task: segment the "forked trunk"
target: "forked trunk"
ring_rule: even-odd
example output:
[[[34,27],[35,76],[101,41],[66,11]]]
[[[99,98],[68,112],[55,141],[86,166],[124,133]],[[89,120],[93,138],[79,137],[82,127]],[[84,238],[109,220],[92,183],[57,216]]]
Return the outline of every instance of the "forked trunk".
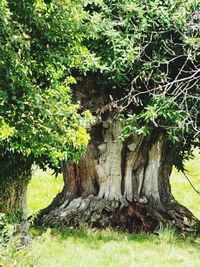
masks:
[[[161,223],[166,223],[177,226],[180,230],[190,231],[197,221],[197,220],[187,209],[176,202],[171,193],[169,178],[172,170],[174,151],[167,143],[162,132],[154,132],[150,137],[138,136],[134,136],[123,142],[118,139],[122,129],[120,121],[113,121],[112,123],[104,122],[98,125],[94,126],[91,135],[91,141],[88,147],[88,152],[86,157],[80,160],[79,164],[63,163],[64,183],[63,191],[54,199],[51,205],[42,211],[36,222],[41,225],[56,225],[81,226],[86,225],[103,228],[109,226],[116,227],[133,231],[152,231]]]

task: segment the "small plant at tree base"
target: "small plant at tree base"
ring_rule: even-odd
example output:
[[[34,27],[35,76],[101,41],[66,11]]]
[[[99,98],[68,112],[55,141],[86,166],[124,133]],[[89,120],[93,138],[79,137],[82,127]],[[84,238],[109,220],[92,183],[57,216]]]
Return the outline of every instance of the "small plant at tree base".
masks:
[[[11,215],[0,213],[0,246],[6,246],[10,240],[11,241],[13,239],[15,230],[17,224],[19,224],[19,218],[18,218],[12,214],[13,215]]]

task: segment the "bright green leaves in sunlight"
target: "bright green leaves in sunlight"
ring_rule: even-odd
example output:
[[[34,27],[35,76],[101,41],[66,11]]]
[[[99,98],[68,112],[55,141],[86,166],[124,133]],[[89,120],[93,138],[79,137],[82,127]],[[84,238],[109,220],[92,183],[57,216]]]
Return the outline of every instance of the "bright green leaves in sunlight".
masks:
[[[10,126],[6,123],[5,122],[3,118],[0,118],[0,141],[1,141],[5,139],[6,139],[14,134],[14,128],[8,127]]]
[[[123,116],[128,117],[123,134],[124,139],[133,132],[140,134],[149,134],[153,128],[162,128],[168,138],[173,144],[178,143],[183,144],[182,151],[190,149],[190,144],[194,143],[199,127],[199,118],[197,114],[199,109],[199,71],[199,35],[194,29],[196,21],[193,14],[199,9],[199,1],[168,0],[164,2],[159,0],[143,1],[124,0],[120,1],[72,0],[52,1],[36,0],[1,0],[0,5],[0,126],[1,131],[0,142],[0,154],[11,153],[15,156],[15,152],[42,166],[48,165],[53,168],[57,168],[60,159],[66,158],[71,161],[77,161],[84,152],[89,139],[86,129],[93,119],[90,113],[74,102],[71,96],[71,83],[75,82],[72,76],[77,74],[87,76],[88,71],[100,76],[101,88],[109,88],[109,94],[111,98],[124,97],[121,102],[126,108],[120,107],[124,112]]]
[[[27,158],[29,162],[35,163],[44,169],[46,165],[54,169],[58,169],[60,160],[65,159],[72,161],[76,161],[84,154],[89,138],[86,128],[93,120],[89,110],[81,114],[79,105],[72,102],[70,86],[76,81],[71,76],[72,69],[77,68],[83,71],[87,71],[89,67],[93,65],[89,51],[82,43],[85,37],[83,22],[87,15],[81,4],[76,1],[52,1],[48,4],[41,0],[33,1],[25,1],[3,0],[0,4],[0,131],[0,157],[7,157],[15,162],[19,158]]]

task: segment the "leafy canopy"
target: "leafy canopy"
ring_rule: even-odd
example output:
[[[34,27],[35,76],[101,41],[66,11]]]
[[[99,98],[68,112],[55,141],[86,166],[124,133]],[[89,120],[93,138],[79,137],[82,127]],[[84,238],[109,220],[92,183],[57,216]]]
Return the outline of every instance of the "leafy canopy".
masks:
[[[111,93],[114,100],[111,104],[115,115],[121,113],[126,118],[125,125],[121,138],[126,138],[133,133],[142,134],[148,134],[152,131],[163,131],[171,144],[176,146],[179,154],[176,164],[181,170],[183,160],[189,157],[193,146],[199,146],[200,112],[200,70],[200,6],[199,1],[193,0],[188,1],[176,0],[169,0],[165,1],[155,0],[142,1],[132,0],[111,1],[107,0],[95,1],[87,1],[86,8],[91,20],[90,30],[92,34],[86,46],[96,55],[99,61],[106,85],[114,88]],[[116,95],[116,88],[123,93],[120,100]]]
[[[200,74],[199,70],[200,44],[199,27],[200,23],[199,6],[199,1],[195,0],[184,1],[180,0],[150,0],[146,1],[132,0],[89,0],[85,1],[69,0],[58,1],[54,0],[31,0],[27,1],[1,0],[0,7],[0,102],[1,107],[0,116],[1,133],[0,138],[0,152],[2,157],[19,155],[42,166],[47,164],[51,167],[58,166],[59,159],[78,160],[79,156],[84,153],[89,138],[84,127],[91,119],[89,113],[80,114],[78,105],[72,103],[70,91],[70,85],[75,82],[71,76],[74,70],[84,75],[90,72],[94,72],[101,76],[101,80],[104,87],[111,88],[113,114],[117,114],[126,119],[122,138],[127,138],[131,133],[148,134],[153,130],[164,131],[169,141],[176,146],[180,156],[175,164],[182,169],[182,161],[190,155],[192,145],[199,145],[198,141],[200,124],[199,113],[200,107],[199,94]]]
[[[57,168],[61,159],[67,159],[71,161],[76,161],[84,152],[89,139],[85,126],[90,123],[91,117],[90,113],[86,111],[80,114],[78,105],[72,103],[70,87],[76,81],[71,76],[71,71],[73,68],[86,69],[91,65],[88,49],[81,43],[84,38],[84,29],[82,29],[82,22],[86,15],[78,1],[54,1],[50,4],[47,4],[43,1],[26,1],[2,0],[0,3],[0,133],[0,152],[1,162],[12,164],[13,161],[18,162],[18,158],[30,164],[34,162],[42,167],[48,165],[52,168]]]

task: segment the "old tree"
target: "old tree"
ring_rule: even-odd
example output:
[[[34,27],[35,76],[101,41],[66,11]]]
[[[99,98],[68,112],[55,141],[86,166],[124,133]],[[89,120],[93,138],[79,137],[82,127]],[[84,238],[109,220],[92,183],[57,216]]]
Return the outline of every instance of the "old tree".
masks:
[[[109,226],[136,231],[140,230],[152,231],[161,223],[168,223],[176,226],[181,230],[187,231],[198,226],[198,220],[184,207],[173,198],[170,187],[170,174],[174,165],[180,170],[184,171],[184,161],[191,156],[193,147],[199,146],[199,82],[200,78],[199,63],[200,40],[199,35],[199,1],[154,1],[106,1],[59,1],[37,1],[18,4],[9,0],[5,10],[11,10],[9,22],[11,29],[7,32],[2,30],[2,34],[14,38],[11,30],[17,31],[26,47],[21,44],[22,48],[16,47],[9,38],[10,45],[3,53],[13,53],[12,58],[19,58],[27,67],[21,69],[15,66],[16,61],[0,67],[8,74],[4,75],[2,95],[3,102],[2,129],[7,129],[7,134],[2,137],[1,154],[9,172],[12,165],[12,174],[16,175],[16,169],[27,177],[23,162],[18,165],[20,157],[28,163],[28,171],[34,162],[42,167],[48,165],[57,171],[60,167],[63,173],[64,185],[62,192],[56,196],[50,206],[40,212],[36,222],[41,225],[59,225],[103,227]],[[88,110],[93,114],[95,120],[88,130],[90,139],[85,156],[78,159],[88,141],[83,126],[87,128],[90,118]],[[72,85],[74,107],[66,86],[66,78],[70,75],[76,79],[76,84]],[[15,176],[3,173],[0,179],[11,177],[16,182]]]

